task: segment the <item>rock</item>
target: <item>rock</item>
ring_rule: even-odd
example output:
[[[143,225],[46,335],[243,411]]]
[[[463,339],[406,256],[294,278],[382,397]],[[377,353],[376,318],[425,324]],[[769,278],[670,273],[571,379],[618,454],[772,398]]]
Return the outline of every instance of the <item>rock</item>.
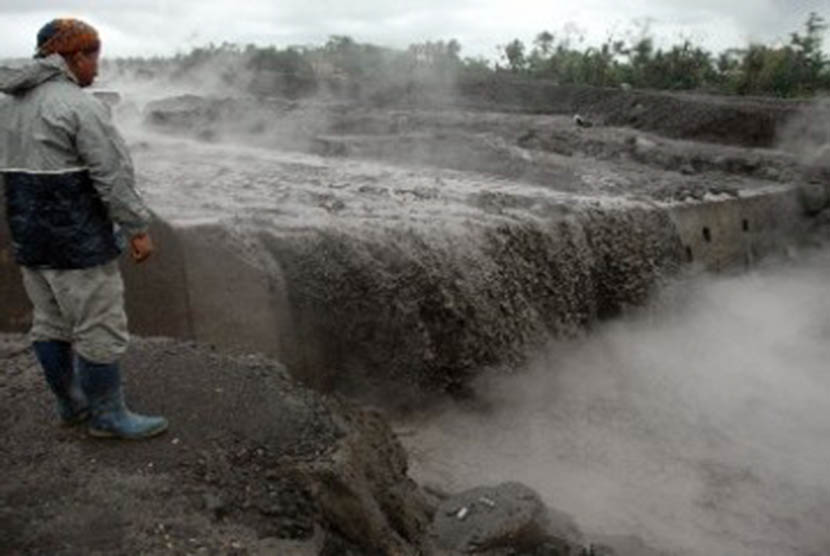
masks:
[[[325,461],[311,464],[300,472],[315,494],[317,506],[327,524],[332,524],[345,540],[357,544],[369,554],[417,555],[421,553],[419,545],[428,528],[431,509],[418,486],[407,475],[408,462],[406,452],[380,414],[369,410],[360,410],[343,401],[329,400],[336,413],[340,426],[349,432],[338,444],[338,450]]]
[[[805,213],[812,216],[819,213],[828,206],[828,193],[825,185],[818,183],[802,183],[798,189],[798,193],[800,202]]]
[[[690,162],[686,162],[681,166],[679,170],[681,174],[686,175],[695,175],[697,172],[694,167]]]
[[[657,143],[651,140],[641,136],[637,136],[635,139],[634,144],[638,151],[651,151],[657,148]]]
[[[227,505],[220,497],[211,493],[203,495],[203,504],[205,509],[214,515],[217,519],[223,517],[227,512]]]
[[[278,554],[282,556],[317,556],[323,551],[325,543],[325,535],[319,527],[316,527],[313,535],[308,539],[298,540],[267,537],[258,540],[255,545],[250,548],[250,554],[253,556],[265,556]]]
[[[826,209],[814,216],[811,222],[810,230],[814,237],[816,239],[820,242],[825,242],[830,240],[830,209]]]
[[[629,136],[626,140],[626,144],[634,158],[643,161],[653,161],[655,156],[659,155],[658,144],[654,141],[645,137],[637,135],[638,136]]]
[[[577,113],[573,118],[574,124],[578,126],[578,127],[587,128],[593,127],[593,122],[589,121]]]
[[[469,490],[445,500],[437,509],[430,530],[430,538],[438,549],[454,553],[481,553],[501,548],[531,550],[551,542],[550,534],[551,528],[561,532],[569,532],[575,536],[580,535],[572,523],[552,523],[552,516],[537,493],[521,483],[509,482],[493,487],[480,487]],[[568,520],[558,514],[554,521]]]

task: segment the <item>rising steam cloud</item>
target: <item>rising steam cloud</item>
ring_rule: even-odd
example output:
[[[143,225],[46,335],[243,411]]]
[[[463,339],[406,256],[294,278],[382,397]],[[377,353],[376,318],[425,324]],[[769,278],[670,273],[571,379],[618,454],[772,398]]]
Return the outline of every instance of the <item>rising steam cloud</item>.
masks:
[[[826,519],[830,511],[829,444],[830,426],[830,294],[830,254],[825,252],[786,266],[774,267],[739,276],[683,283],[668,289],[650,308],[605,326],[584,340],[552,344],[518,374],[490,376],[478,385],[483,401],[473,409],[451,408],[429,420],[408,442],[415,461],[415,478],[451,489],[518,479],[537,489],[551,506],[570,512],[590,538],[635,534],[660,553],[692,555],[785,555],[830,553]]]

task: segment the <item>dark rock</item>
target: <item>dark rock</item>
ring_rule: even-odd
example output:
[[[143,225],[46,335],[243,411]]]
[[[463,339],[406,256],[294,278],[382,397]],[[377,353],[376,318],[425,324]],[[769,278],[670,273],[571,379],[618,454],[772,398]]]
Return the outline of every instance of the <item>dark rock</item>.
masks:
[[[581,115],[577,114],[573,117],[574,124],[579,127],[586,128],[593,127],[593,122],[584,118]]]
[[[228,509],[227,505],[220,496],[210,493],[203,495],[203,505],[205,509],[214,515],[217,519],[222,517],[226,514]]]
[[[805,213],[809,215],[815,215],[819,213],[828,206],[828,201],[830,201],[830,197],[824,184],[816,183],[803,183],[798,187],[799,198]]]
[[[439,506],[432,523],[430,535],[438,549],[466,553],[482,553],[503,548],[522,550],[533,550],[552,542],[549,533],[552,527],[559,531],[569,531],[574,538],[580,534],[572,523],[552,523],[552,516],[537,493],[521,483],[511,482],[492,487],[479,487],[449,498]],[[567,544],[571,539],[558,539]]]

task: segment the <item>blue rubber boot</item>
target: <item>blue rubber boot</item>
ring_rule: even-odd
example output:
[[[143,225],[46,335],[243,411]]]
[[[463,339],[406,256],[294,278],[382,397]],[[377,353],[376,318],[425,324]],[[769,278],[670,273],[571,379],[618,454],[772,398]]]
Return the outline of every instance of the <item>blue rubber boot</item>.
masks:
[[[79,367],[84,391],[90,401],[91,415],[89,430],[90,435],[98,437],[111,437],[125,439],[143,439],[158,435],[167,430],[168,422],[164,417],[138,415],[132,412],[126,407],[121,382],[121,372],[118,364],[100,364],[91,362],[79,357]]]
[[[73,355],[70,343],[56,340],[38,341],[33,343],[33,349],[37,358],[41,365],[46,380],[57,400],[58,414],[63,425],[73,425],[85,421],[90,415],[88,402],[81,388],[80,381],[73,364]]]

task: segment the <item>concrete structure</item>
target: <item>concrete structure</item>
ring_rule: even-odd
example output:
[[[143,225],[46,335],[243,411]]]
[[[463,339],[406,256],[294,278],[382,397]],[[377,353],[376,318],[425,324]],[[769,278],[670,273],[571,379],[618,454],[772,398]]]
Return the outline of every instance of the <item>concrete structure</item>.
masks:
[[[279,358],[301,372],[310,383],[326,381],[314,376],[323,364],[331,366],[331,358],[321,353],[335,338],[313,337],[320,328],[308,320],[326,319],[324,315],[309,315],[289,302],[291,287],[283,277],[279,262],[265,256],[258,256],[220,225],[205,224],[174,227],[163,221],[156,221],[152,231],[158,245],[158,253],[147,263],[138,267],[125,257],[123,263],[127,295],[126,301],[132,332],[144,336],[166,336],[196,340],[233,351],[265,353]],[[742,269],[767,253],[799,243],[807,221],[795,190],[782,188],[748,193],[738,196],[655,206],[654,210],[666,210],[685,251],[686,262],[711,271]],[[0,225],[0,331],[25,331],[30,320],[30,310],[8,242],[7,230],[4,220]],[[614,210],[626,211],[625,206],[616,202]]]
[[[687,262],[700,264],[709,271],[721,271],[751,265],[760,257],[782,247],[799,243],[807,220],[795,189],[783,187],[778,187],[765,191],[745,192],[738,198],[687,203],[672,206],[668,209],[686,251]]]

